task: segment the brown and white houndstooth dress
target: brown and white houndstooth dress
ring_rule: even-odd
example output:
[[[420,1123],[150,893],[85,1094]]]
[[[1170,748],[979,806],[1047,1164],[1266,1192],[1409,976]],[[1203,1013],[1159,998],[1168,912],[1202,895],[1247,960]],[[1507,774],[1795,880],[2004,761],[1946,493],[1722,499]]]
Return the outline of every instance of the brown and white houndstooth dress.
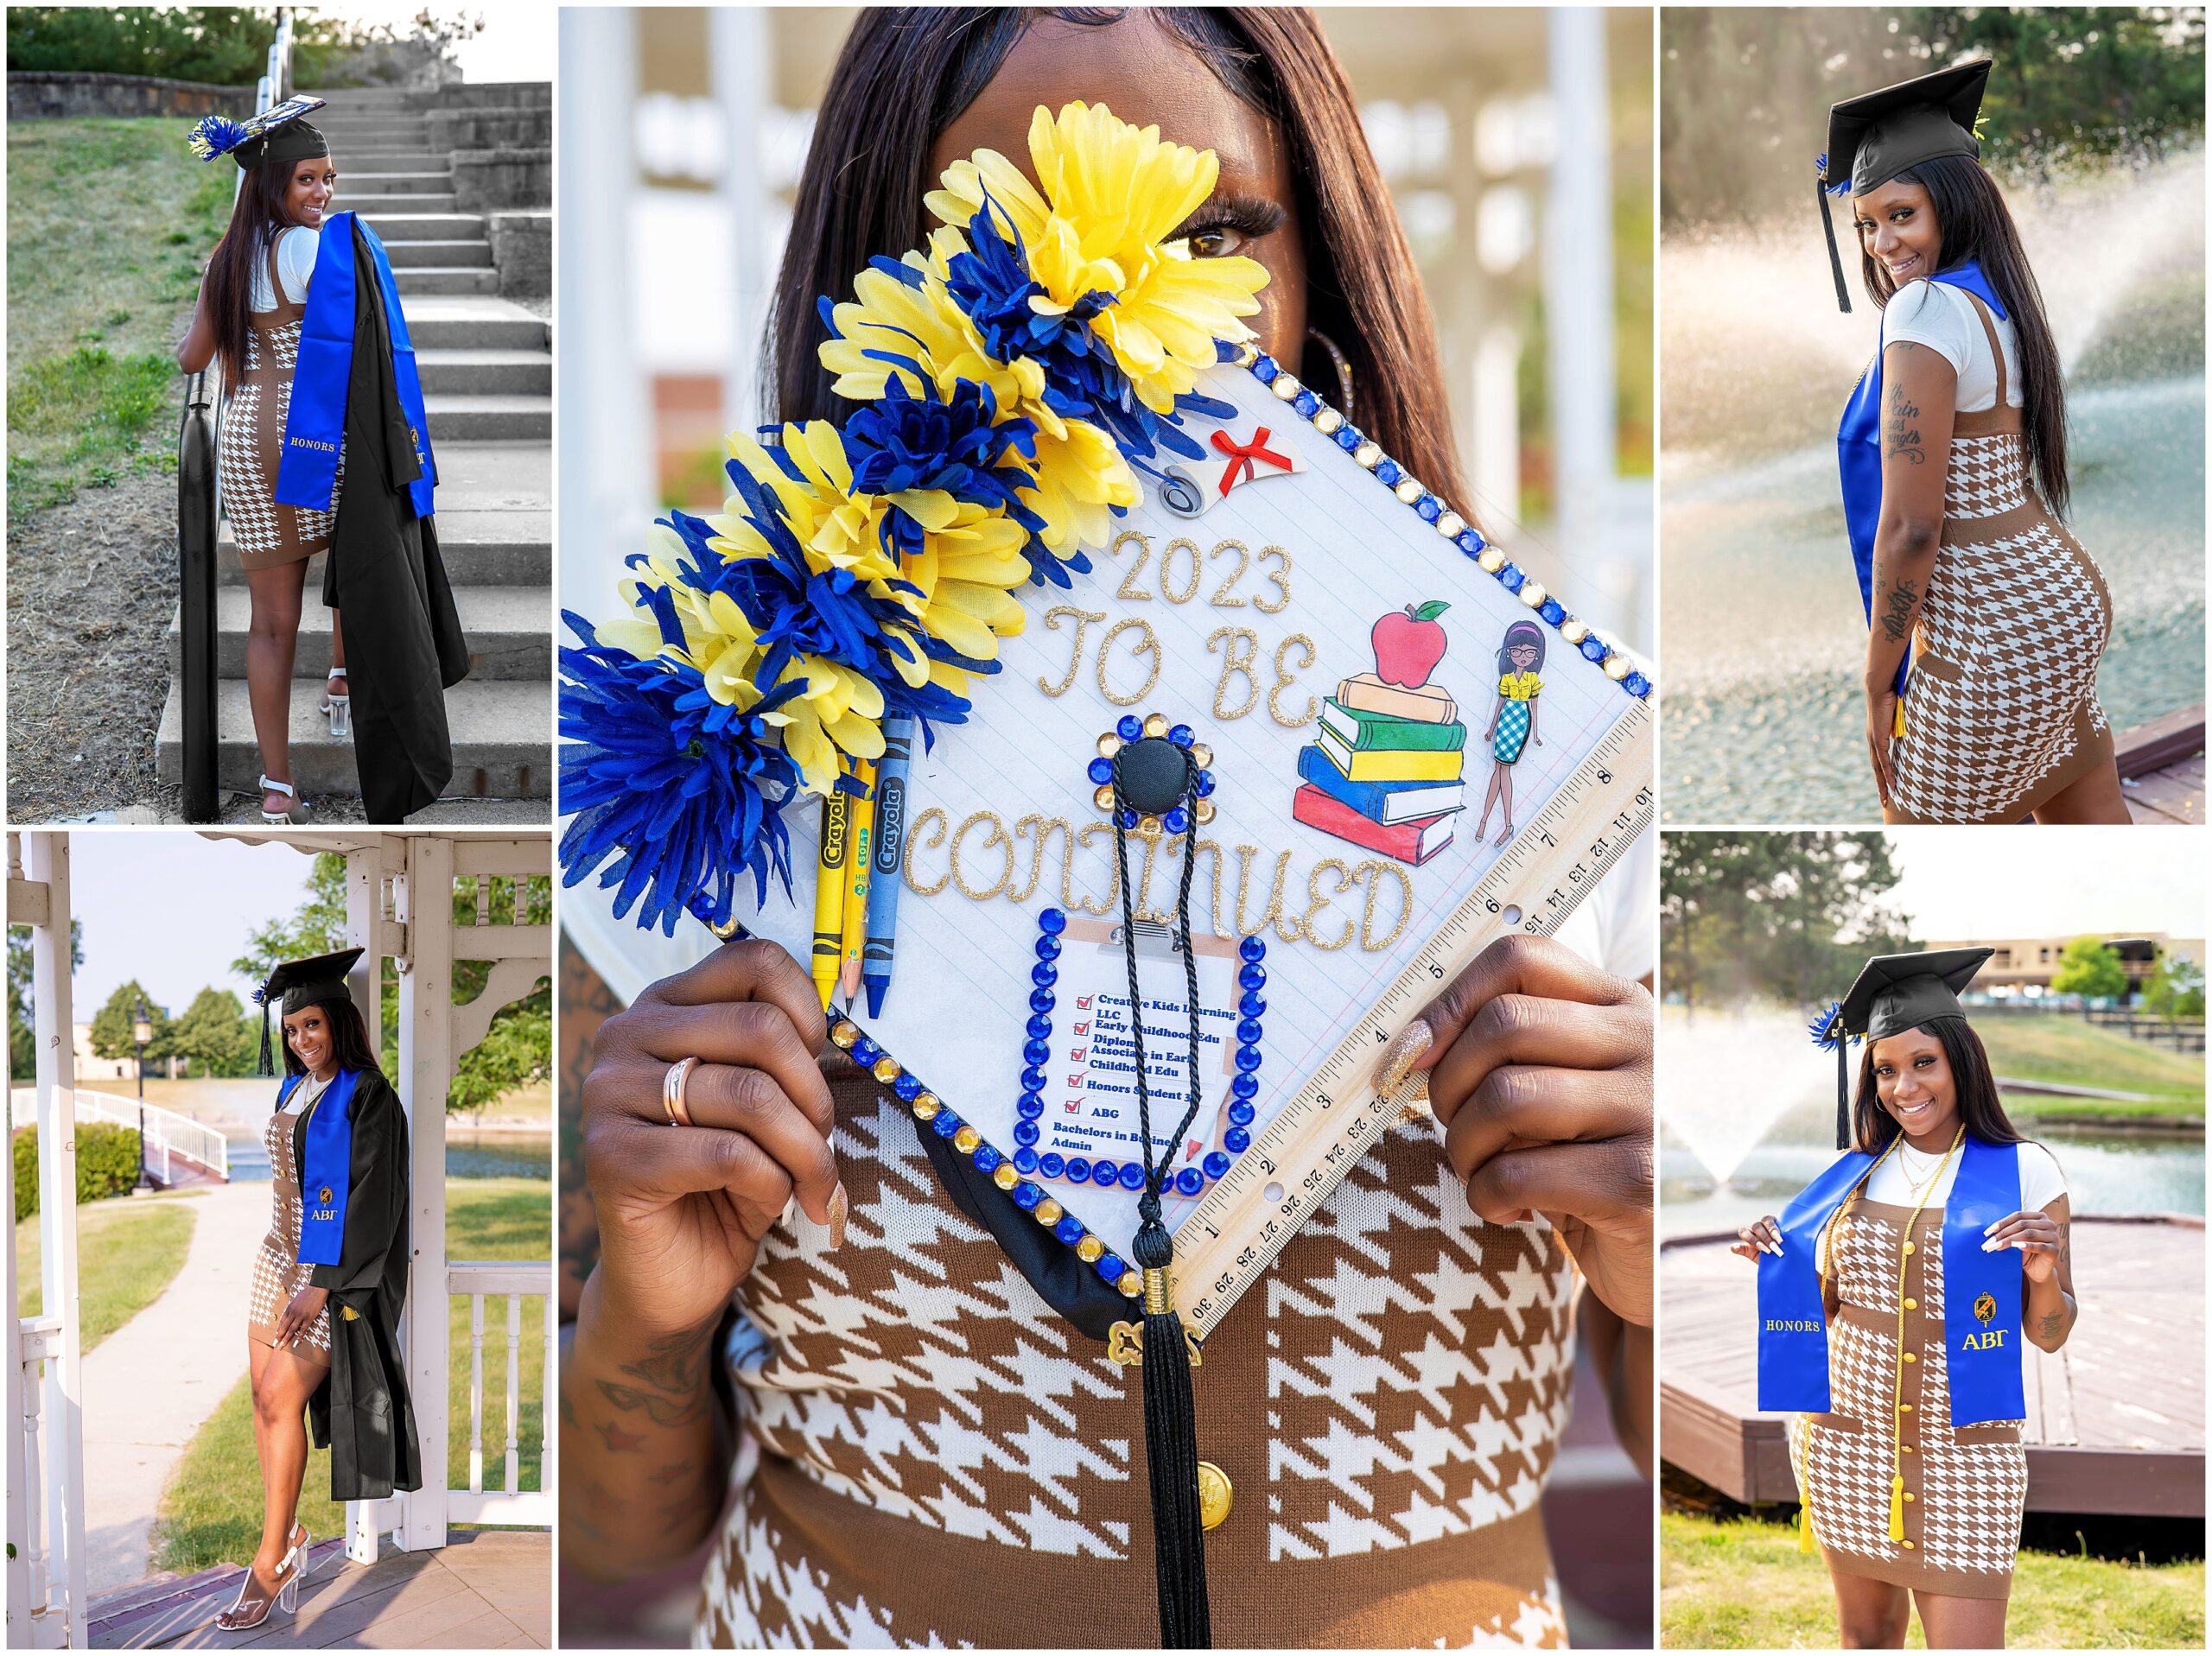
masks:
[[[290,1300],[309,1285],[314,1266],[298,1261],[303,1209],[295,1151],[295,1133],[324,1088],[310,1075],[303,1078],[294,1096],[308,1100],[299,1111],[276,1110],[264,1131],[264,1145],[272,1171],[272,1214],[270,1228],[257,1247],[248,1312],[250,1336],[261,1344],[275,1346],[278,1322]],[[306,1361],[330,1362],[330,1316],[327,1306],[291,1351]]]
[[[907,1113],[847,1063],[830,1071],[838,1113],[834,1142],[851,1207],[846,1245],[833,1253],[819,1227],[780,1225],[770,1233],[740,1298],[749,1321],[732,1365],[742,1415],[737,1497],[707,1577],[695,1643],[731,1646],[1154,1646],[1159,1639],[1139,1369],[1122,1369],[1052,1312],[995,1244],[943,1195]],[[1313,1647],[1567,1642],[1537,1500],[1570,1407],[1576,1272],[1548,1225],[1487,1226],[1473,1215],[1431,1123],[1391,1128],[1226,1318],[1193,1373],[1199,1453],[1229,1475],[1233,1506],[1205,1545],[1213,1635],[1217,1645]]]
[[[276,309],[251,312],[242,377],[226,399],[218,443],[218,474],[223,511],[232,529],[243,569],[257,570],[308,559],[327,547],[343,484],[342,446],[330,511],[318,511],[277,504],[274,497],[306,305],[287,300],[278,268],[276,240],[270,240],[267,270]]]
[[[2096,695],[2096,671],[2113,624],[2111,599],[2097,564],[2047,508],[2031,484],[2022,409],[2009,403],[2005,358],[1992,317],[1982,300],[1968,293],[1996,365],[1996,398],[1991,409],[1955,414],[1948,467],[1942,541],[1916,629],[1914,665],[1904,702],[1905,730],[1892,748],[1896,775],[1893,821],[1959,823],[2017,822],[2113,757],[2112,735]]]
[[[1835,1570],[1935,1594],[1974,1598],[2007,1599],[2024,1507],[2027,1475],[2020,1420],[1954,1428],[1950,1424],[1940,1208],[1921,1213],[1910,1255],[1900,1255],[1912,1209],[1861,1200],[1834,1222],[1829,1284],[1840,1300],[1828,1328],[1832,1413],[1793,1416],[1788,1435],[1793,1472],[1809,1501],[1813,1532]],[[1889,1538],[1889,1509],[1893,1466],[1904,1480],[1902,1541]],[[1903,1273],[1904,1361],[1897,1344],[1901,1261]]]

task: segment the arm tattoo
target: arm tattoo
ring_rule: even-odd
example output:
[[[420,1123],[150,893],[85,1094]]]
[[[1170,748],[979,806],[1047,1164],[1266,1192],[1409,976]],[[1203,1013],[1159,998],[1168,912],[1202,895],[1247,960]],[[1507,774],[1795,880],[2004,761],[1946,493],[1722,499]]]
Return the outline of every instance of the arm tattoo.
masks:
[[[1891,457],[1904,456],[1917,466],[1925,460],[1924,442],[1917,424],[1921,411],[1907,397],[1902,386],[1892,386],[1890,395],[1890,404],[1886,420],[1886,454]]]
[[[1915,583],[1909,580],[1900,579],[1886,587],[1886,596],[1878,619],[1885,638],[1891,643],[1903,643],[1909,631],[1913,614],[1920,600],[1920,595]]]
[[[2063,1312],[2052,1312],[2039,1319],[2037,1326],[2039,1334],[2045,1339],[2055,1339],[2061,1331],[2063,1321]]]
[[[602,1380],[596,1382],[601,1392],[618,1410],[631,1413],[642,1409],[656,1426],[680,1426],[702,1417],[710,1404],[704,1356],[711,1330],[704,1327],[655,1340],[643,1361],[621,1366],[624,1374],[645,1383],[639,1387]]]

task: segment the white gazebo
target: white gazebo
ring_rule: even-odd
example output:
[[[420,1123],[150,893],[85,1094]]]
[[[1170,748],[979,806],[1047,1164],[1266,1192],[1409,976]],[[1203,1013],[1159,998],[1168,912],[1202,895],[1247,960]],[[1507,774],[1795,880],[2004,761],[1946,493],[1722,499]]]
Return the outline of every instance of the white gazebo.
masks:
[[[396,961],[399,999],[399,1072],[393,1079],[410,1121],[412,1264],[402,1336],[426,1482],[419,1491],[348,1506],[347,1557],[373,1564],[384,1537],[406,1552],[444,1547],[450,1524],[487,1524],[550,1529],[554,1507],[554,1411],[543,1405],[540,1489],[518,1488],[518,1378],[524,1298],[543,1299],[546,1381],[556,1375],[552,1262],[455,1262],[445,1257],[446,1098],[458,1058],[483,1039],[496,1012],[553,973],[551,924],[492,923],[494,883],[513,881],[518,919],[523,880],[552,872],[550,836],[399,831],[219,832],[207,836],[289,844],[305,855],[336,852],[346,860],[346,941],[365,949],[351,983],[359,1005],[376,1006],[385,958]],[[88,1642],[85,1572],[84,1442],[77,1273],[74,1135],[78,1094],[71,1034],[70,834],[56,830],[9,834],[8,922],[32,928],[43,1315],[18,1315],[12,1177],[10,1181],[5,1281],[12,1428],[9,1435],[7,1620],[10,1647],[85,1647]],[[467,1488],[446,1487],[453,1421],[448,1418],[449,1303],[457,1296],[471,1301],[470,1468]],[[493,1450],[494,1487],[486,1488],[481,1439],[486,1298],[505,1297],[506,1442]],[[486,988],[464,1006],[452,1000],[455,960],[492,961]],[[456,891],[474,891],[474,923],[454,918]]]

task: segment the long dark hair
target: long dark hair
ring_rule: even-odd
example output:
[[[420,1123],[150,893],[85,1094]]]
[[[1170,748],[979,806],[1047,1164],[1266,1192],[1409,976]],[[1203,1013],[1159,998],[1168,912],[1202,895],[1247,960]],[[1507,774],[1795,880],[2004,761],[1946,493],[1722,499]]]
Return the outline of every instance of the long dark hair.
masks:
[[[1896,181],[1919,185],[1929,191],[1940,232],[1939,270],[1948,270],[1971,258],[1977,259],[2014,324],[2019,362],[2025,443],[2037,488],[2053,511],[2063,517],[2069,504],[2063,368],[2039,289],[2012,217],[1993,179],[1975,160],[1963,156],[1945,156],[1926,162],[1897,175]],[[1861,238],[1862,280],[1878,307],[1886,304],[1897,288],[1887,270],[1868,251]]]
[[[363,1017],[358,1006],[349,999],[318,1003],[332,1029],[337,1066],[343,1070],[382,1074],[376,1049],[370,1041]],[[288,1035],[281,1042],[284,1068],[288,1075],[305,1075],[307,1068],[295,1052]]]
[[[1289,148],[1307,238],[1308,321],[1342,347],[1355,376],[1357,425],[1471,522],[1474,518],[1460,475],[1433,319],[1411,252],[1361,128],[1351,88],[1313,13],[1302,8],[1159,8],[1145,14],[1205,64],[1227,91],[1278,127]],[[988,83],[1029,26],[1043,16],[1090,25],[1117,21],[1125,8],[863,8],[844,42],[818,112],[768,324],[763,378],[768,420],[839,419],[851,406],[835,396],[816,352],[826,334],[815,305],[820,295],[841,300],[872,257],[898,257],[924,245],[930,224],[921,200],[937,181],[928,168],[936,140]],[[1309,348],[1298,376],[1323,390],[1336,384],[1326,353]]]
[[[266,162],[247,170],[235,201],[231,221],[212,257],[203,284],[202,308],[211,325],[226,384],[235,385],[242,375],[249,333],[254,270],[266,265],[270,242],[294,224],[284,211],[291,177],[302,162]]]
[[[2003,1109],[1985,1047],[1965,1018],[1955,1015],[1933,1018],[1918,1027],[1936,1037],[1946,1055],[1965,1127],[1974,1137],[1994,1145],[2024,1143]],[[1878,1154],[1903,1131],[1893,1116],[1881,1106],[1873,1076],[1872,1041],[1868,1041],[1862,1058],[1853,1114],[1854,1148]]]

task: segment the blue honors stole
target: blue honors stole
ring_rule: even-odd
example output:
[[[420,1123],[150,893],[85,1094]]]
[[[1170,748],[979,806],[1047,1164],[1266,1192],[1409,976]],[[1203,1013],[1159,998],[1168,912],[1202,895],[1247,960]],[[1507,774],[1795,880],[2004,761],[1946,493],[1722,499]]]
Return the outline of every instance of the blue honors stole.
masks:
[[[1848,538],[1870,630],[1872,620],[1872,556],[1882,495],[1880,435],[1882,352],[1878,348],[1847,404],[1837,434],[1840,473]],[[1974,259],[1928,279],[1955,286],[1983,300],[2000,319],[2008,314]],[[1910,661],[1910,641],[1901,659],[1894,687],[1902,695],[1907,682]]]
[[[357,216],[349,212],[331,215],[321,226],[302,327],[273,498],[281,504],[321,511],[329,511],[336,485],[355,339],[358,268],[354,237]],[[410,502],[417,517],[433,514],[435,479],[416,361],[385,251],[372,229],[359,223],[360,238],[370,256],[371,275],[382,293],[391,344],[395,386],[412,438],[421,476],[410,485]]]
[[[302,1213],[298,1259],[303,1264],[337,1265],[341,1258],[351,1171],[352,1120],[350,1105],[358,1074],[341,1069],[307,1112],[302,1128],[305,1137],[302,1171]],[[291,1076],[279,1091],[278,1109],[303,1077]]]
[[[1954,1183],[1942,1214],[1942,1263],[1950,1422],[1954,1427],[2024,1418],[2024,1386],[2019,1348],[2022,1300],[2020,1255],[2015,1248],[1984,1253],[1982,1232],[1992,1223],[2018,1210],[2020,1198],[2017,1147],[1991,1145],[1968,1133],[1962,1143]],[[1820,1232],[1880,1159],[1865,1152],[1847,1153],[1792,1200],[1781,1216],[1783,1254],[1761,1254],[1758,1259],[1758,1407],[1763,1411],[1831,1411],[1827,1330],[1817,1253]]]

